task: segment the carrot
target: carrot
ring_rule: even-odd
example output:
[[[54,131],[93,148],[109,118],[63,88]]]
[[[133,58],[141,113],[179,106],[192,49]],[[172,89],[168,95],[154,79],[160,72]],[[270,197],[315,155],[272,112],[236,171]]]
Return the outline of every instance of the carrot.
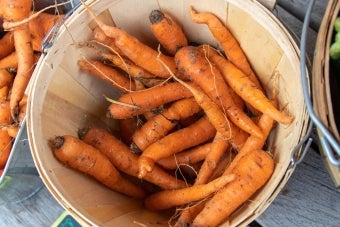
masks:
[[[178,49],[189,44],[186,36],[182,28],[177,21],[175,21],[173,17],[166,13],[160,10],[156,9],[151,11],[149,15],[149,19],[151,24],[151,30],[154,35],[159,42],[165,49],[169,54],[174,55]]]
[[[196,47],[191,46],[187,46],[180,49],[176,54],[174,58],[179,72],[187,76],[195,83],[199,85],[202,89],[209,97],[215,104],[222,108],[225,112],[228,118],[237,126],[246,132],[255,135],[259,137],[263,136],[261,131],[253,121],[246,114],[243,110],[239,108],[231,98],[229,90],[230,89],[224,80],[223,77],[217,67],[211,64],[200,50]]]
[[[69,135],[62,136],[57,136],[49,141],[49,144],[56,158],[62,163],[72,168],[90,176],[91,176],[101,183],[105,185],[113,190],[132,197],[137,198],[144,198],[146,194],[142,189],[135,185],[125,178],[121,176],[119,172],[112,164],[107,157],[92,146],[87,144],[81,140],[73,136]]]
[[[182,205],[195,201],[203,199],[214,193],[234,180],[237,177],[233,174],[229,175],[220,177],[206,184],[198,185],[191,186],[186,188],[174,190],[165,190],[158,192],[146,197],[144,201],[144,205],[148,210],[156,211],[163,210]]]
[[[61,19],[63,15],[57,15],[41,12],[35,17],[29,20],[28,25],[29,23],[29,29],[31,36],[32,42],[32,46],[33,50],[37,51],[41,51],[42,45],[43,40],[45,36],[54,25]],[[33,11],[30,13],[33,14],[38,13]]]
[[[85,142],[95,147],[108,157],[113,164],[116,168],[125,173],[132,176],[137,177],[139,169],[138,166],[138,156],[130,151],[127,146],[107,131],[103,129],[91,127],[92,128],[84,128],[79,130],[78,134],[81,139]],[[187,187],[186,183],[172,176],[156,165],[153,170],[147,174],[143,180],[150,182],[164,189],[173,189]]]
[[[149,146],[144,150],[139,158],[139,178],[143,178],[152,170],[155,163],[159,160],[163,158],[168,157],[174,154],[203,143],[207,141],[213,137],[216,132],[215,128],[211,125],[209,121],[206,117],[202,117],[201,119],[189,126],[181,129],[169,134],[161,139],[157,141]]]
[[[199,13],[191,6],[190,11],[191,18],[195,23],[202,24],[206,24],[209,28],[211,32],[218,42],[219,42],[223,49],[225,54],[228,58],[234,64],[247,75],[258,88],[261,88],[262,86],[250,65],[246,55],[239,44],[237,40],[228,28],[228,27],[223,24],[217,16],[213,14],[208,12],[204,13]]]
[[[170,107],[166,109],[161,113],[149,120],[138,130],[134,133],[132,139],[134,143],[140,150],[144,150],[151,144],[155,142],[159,139],[163,137],[178,124],[178,121],[194,114],[200,111],[200,107],[193,98],[188,98],[186,99],[182,99],[172,103]]]
[[[216,193],[214,195],[205,205],[203,209],[193,221],[193,226],[217,226],[229,217],[229,215],[245,202],[259,189],[267,182],[273,173],[275,164],[271,156],[266,152],[262,150],[254,150],[241,158],[239,161],[237,166],[233,169],[232,173],[236,175],[236,179],[228,184]]]
[[[160,85],[166,82],[165,81],[165,80],[161,78],[145,78],[139,77],[134,79],[137,80],[141,82],[146,88],[149,88]]]
[[[110,104],[108,108],[108,118],[121,119],[128,118],[134,116],[144,113],[160,106],[164,104],[184,98],[192,97],[192,93],[180,84],[175,82],[176,83],[169,83],[155,87],[143,90],[137,91],[122,95],[116,102]]]
[[[14,45],[13,35],[12,32],[6,32],[4,36],[0,39],[0,59],[4,58],[5,57],[11,53],[15,50]]]
[[[94,60],[78,60],[78,65],[80,69],[93,75],[111,84],[120,91],[126,93],[131,91],[136,90],[136,88],[134,82],[130,79],[114,68],[101,62],[102,61]]]
[[[188,165],[191,166],[205,159],[206,155],[210,152],[211,148],[211,143],[207,143],[203,144],[183,151],[175,154],[172,156],[168,156],[170,157],[163,158],[157,161],[157,164],[166,169],[175,169],[184,165]]]
[[[0,88],[6,86],[10,86],[12,84],[14,77],[14,75],[7,70],[5,69],[0,69]]]
[[[266,96],[262,90],[254,83],[240,70],[233,64],[227,60],[223,57],[215,53],[211,52],[212,54],[208,57],[212,62],[221,67],[218,67],[221,71],[224,78],[233,90],[246,102],[261,112],[268,115],[277,121],[283,124],[289,124],[293,121],[294,117],[289,116],[278,110]]]
[[[225,171],[225,174],[229,174],[237,164],[240,159],[245,155],[248,153],[258,149],[263,149],[263,147],[275,122],[274,121],[271,117],[266,114],[263,114],[260,118],[257,124],[258,124],[264,134],[264,138],[259,138],[252,136],[249,137],[244,144],[244,145],[233,160]],[[276,105],[276,101],[274,97],[272,100],[274,106]]]
[[[115,54],[113,54],[101,52],[100,55],[100,56],[109,61],[115,66],[126,72],[128,75],[134,78],[155,78],[155,75],[152,74],[145,70],[141,67],[138,66],[128,59],[121,57],[120,57]]]
[[[8,126],[12,124],[12,119],[10,109],[9,100],[5,98],[8,95],[4,94],[6,95],[5,97],[1,97],[0,106],[0,169],[4,168],[6,164],[11,151],[12,145],[12,137],[8,134],[7,130],[3,129],[3,128]],[[3,90],[4,88],[0,89]]]
[[[5,70],[11,69],[13,72],[13,69],[17,70],[18,64],[18,60],[16,51],[14,51],[8,55],[0,60],[0,69],[7,69]]]
[[[143,43],[133,36],[123,30],[113,26],[108,25],[95,16],[91,9],[83,2],[82,2],[85,7],[94,19],[98,25],[108,37],[113,38],[115,44],[123,53],[127,57],[136,64],[141,67],[158,77],[167,78],[170,76],[169,73],[159,61],[160,58],[174,73],[176,68],[173,58],[162,54]]]
[[[95,29],[94,27],[93,33],[92,33],[95,40],[100,44],[107,47],[111,52],[121,57],[126,57],[122,51],[115,45],[115,43],[114,39],[107,36],[100,27],[96,27]]]
[[[129,144],[132,143],[132,137],[136,130],[139,129],[141,123],[138,123],[138,120],[139,121],[137,117],[131,117],[133,118],[122,119],[116,120],[118,121],[119,133],[121,139],[125,144]]]
[[[18,67],[16,77],[15,77],[12,89],[10,101],[11,110],[11,114],[14,120],[17,121],[17,116],[19,112],[18,108],[18,104],[22,98],[31,76],[33,71],[34,61],[34,57],[28,23],[22,23],[13,29],[13,34],[14,42],[16,53],[18,60]],[[4,20],[4,29],[6,29],[5,22],[13,22],[20,21],[26,18],[30,15],[32,4],[32,0],[23,0],[19,1],[9,0],[2,0],[2,8],[7,9],[1,11],[1,15],[3,16]]]

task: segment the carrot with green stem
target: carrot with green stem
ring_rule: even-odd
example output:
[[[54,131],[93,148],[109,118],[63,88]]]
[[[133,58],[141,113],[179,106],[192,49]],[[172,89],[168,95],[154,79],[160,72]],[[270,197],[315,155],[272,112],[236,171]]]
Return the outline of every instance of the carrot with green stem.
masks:
[[[14,120],[17,121],[17,116],[19,112],[18,105],[24,94],[27,86],[32,75],[35,61],[33,51],[30,33],[28,23],[21,23],[12,30],[13,36],[16,53],[18,60],[18,67],[16,77],[15,77],[11,93],[10,103],[11,109],[11,114]],[[4,29],[7,29],[5,22],[17,22],[29,17],[31,10],[32,4],[32,0],[23,0],[19,1],[11,0],[2,0],[1,3],[3,9],[6,9],[0,11],[1,15],[4,19]]]
[[[239,69],[232,63],[230,62],[222,56],[213,51],[210,51],[208,56],[212,63],[216,64],[222,73],[224,78],[232,89],[246,102],[256,109],[260,111],[261,113],[266,114],[271,117],[278,122],[286,125],[291,123],[295,118],[286,114],[278,110],[267,97],[263,91],[254,83]]]
[[[226,25],[225,26],[218,17],[212,13],[208,12],[202,13],[198,13],[192,6],[190,9],[190,15],[192,19],[195,23],[202,24],[206,24],[209,28],[211,32],[218,42],[219,42],[223,49],[225,54],[228,58],[234,64],[247,75],[258,88],[262,88],[261,84],[253,70],[244,52],[239,44],[237,40],[231,32]]]
[[[123,53],[127,57],[136,64],[153,74],[157,77],[167,78],[170,76],[168,72],[163,65],[159,63],[158,58],[162,59],[166,64],[173,71],[177,70],[173,58],[159,53],[155,50],[141,42],[135,37],[129,34],[123,30],[116,27],[112,26],[106,24],[98,18],[88,6],[82,1],[82,3],[86,9],[90,14],[98,25],[103,31],[107,36],[113,39],[115,44]]]
[[[104,129],[93,127],[79,129],[78,134],[80,139],[89,144],[95,147],[102,153],[106,155],[117,169],[131,176],[137,177],[139,169],[138,166],[138,155],[134,154],[127,146],[106,130]],[[163,170],[163,169],[156,165],[151,172],[150,172],[142,179],[158,186],[163,189],[174,189],[187,187],[187,184],[183,181],[174,177]]]
[[[158,211],[163,210],[182,205],[195,201],[203,199],[207,197],[216,192],[235,179],[235,175],[232,174],[227,176],[222,176],[206,184],[198,185],[191,186],[186,188],[173,190],[166,190],[157,192],[146,197],[144,201],[144,206],[148,209],[154,211]]]
[[[109,83],[115,88],[124,93],[128,93],[128,92],[136,90],[136,87],[134,81],[130,79],[114,68],[101,62],[102,61],[96,60],[85,59],[83,60],[78,60],[77,64],[80,68],[80,69],[93,75]]]
[[[190,116],[200,111],[201,109],[197,103],[194,98],[187,98],[185,99],[181,99],[173,103],[167,108],[159,114],[144,123],[143,126],[134,133],[132,138],[134,145],[138,147],[142,151],[146,149],[149,145],[168,134],[168,132],[174,128],[178,123],[179,120]]]
[[[180,129],[171,133],[147,147],[142,153],[138,160],[139,166],[139,178],[143,178],[151,172],[154,167],[156,162],[161,159],[182,151],[189,148],[203,143],[209,140],[215,135],[216,131],[214,127],[204,115],[203,117],[191,125],[185,128]]]
[[[154,87],[143,90],[136,91],[124,94],[115,101],[111,100],[112,102],[108,108],[107,114],[109,118],[120,119],[128,118],[134,116],[142,114],[151,110],[159,107],[164,104],[181,99],[191,97],[192,95],[190,91],[185,87],[179,83],[175,82],[170,82],[172,83],[167,83]]]
[[[196,47],[188,46],[180,49],[175,56],[175,61],[178,68],[178,71],[185,75],[202,89],[215,105],[223,111],[222,114],[225,113],[230,121],[243,130],[248,133],[259,137],[263,137],[261,130],[257,126],[243,110],[238,107],[232,99],[229,91],[230,89],[224,80],[223,77],[217,67],[210,63],[206,56]],[[225,123],[218,127],[226,127]]]
[[[174,55],[178,49],[189,44],[186,36],[182,28],[178,22],[174,18],[168,14],[158,9],[154,9],[149,15],[149,18],[151,30],[154,35],[159,42],[169,54]]]
[[[239,207],[245,202],[267,182],[273,173],[275,165],[272,157],[266,152],[262,150],[255,150],[248,153],[240,159],[237,166],[233,169],[232,174],[236,174],[236,179],[228,184],[216,193],[214,195],[209,201],[207,201],[203,209],[196,217],[193,222],[193,226],[218,226],[224,221]]]
[[[90,145],[84,142],[76,137],[69,135],[65,135],[63,136],[57,136],[49,141],[49,145],[52,151],[55,156],[59,161],[67,166],[90,176],[91,176],[101,183],[105,185],[113,190],[132,197],[137,198],[144,198],[146,194],[145,191],[122,176],[119,172],[113,165],[108,158],[97,149]]]

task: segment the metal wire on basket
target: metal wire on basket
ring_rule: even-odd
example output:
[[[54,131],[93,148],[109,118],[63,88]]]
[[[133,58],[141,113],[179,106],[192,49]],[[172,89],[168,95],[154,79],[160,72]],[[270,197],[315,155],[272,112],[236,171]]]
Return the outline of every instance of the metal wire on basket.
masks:
[[[300,65],[302,85],[306,106],[313,124],[315,125],[320,132],[319,135],[319,141],[329,160],[333,164],[340,167],[340,147],[339,143],[329,131],[328,129],[321,121],[315,113],[308,90],[308,84],[306,74],[306,41],[308,34],[308,29],[312,11],[314,6],[315,0],[310,0],[308,4],[303,24],[301,37],[300,48]]]

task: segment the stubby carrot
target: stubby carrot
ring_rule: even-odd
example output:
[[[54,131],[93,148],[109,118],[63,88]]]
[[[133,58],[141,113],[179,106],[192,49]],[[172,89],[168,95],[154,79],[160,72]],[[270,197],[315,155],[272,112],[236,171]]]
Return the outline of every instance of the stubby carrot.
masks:
[[[132,80],[128,78],[119,71],[112,67],[98,60],[92,60],[86,59],[88,60],[78,60],[78,65],[80,69],[91,74],[92,75],[96,76],[109,83],[114,87],[120,91],[124,93],[125,93],[136,90],[135,84],[134,84],[133,80]]]
[[[186,188],[174,190],[166,190],[155,193],[147,197],[144,201],[144,206],[148,209],[154,211],[164,210],[169,208],[187,204],[191,202],[203,199],[207,197],[216,192],[229,183],[233,181],[237,177],[233,174],[226,176],[222,176],[206,184],[198,185],[194,185]]]
[[[221,45],[223,49],[225,54],[231,62],[237,66],[241,70],[255,83],[258,88],[262,87],[260,82],[256,76],[244,52],[239,44],[237,40],[231,32],[226,25],[225,26],[218,17],[212,13],[208,12],[202,13],[198,13],[192,6],[190,9],[190,13],[192,20],[196,23],[202,24],[206,24],[209,28],[211,32],[216,39]]]
[[[12,32],[6,32],[6,33],[0,40],[0,59],[1,59],[5,57],[11,53],[15,50],[14,45],[13,35]]]
[[[87,144],[81,140],[76,137],[69,135],[62,136],[57,136],[49,141],[49,144],[55,157],[62,163],[72,168],[90,176],[91,176],[100,182],[113,190],[132,197],[137,198],[144,198],[146,194],[145,191],[122,176],[116,168],[112,164],[108,158],[97,149],[92,146]]]
[[[106,130],[93,127],[80,129],[78,133],[80,138],[85,142],[97,148],[101,152],[107,156],[114,165],[118,169],[123,172],[132,176],[137,177],[139,169],[138,166],[138,155],[134,154],[127,146]],[[181,180],[174,177],[166,172],[158,166],[155,166],[153,170],[147,174],[143,180],[150,182],[158,186],[163,189],[171,189],[182,188],[187,186],[187,184]]]
[[[220,106],[230,120],[236,125],[248,133],[261,137],[263,136],[261,130],[257,126],[244,111],[237,106],[231,97],[229,90],[231,90],[224,80],[223,77],[217,67],[210,63],[206,56],[196,47],[192,46],[188,46],[180,49],[176,54],[174,58],[179,72],[186,76],[200,87],[206,94],[216,105]]]
[[[182,28],[178,22],[174,18],[168,14],[158,9],[154,9],[156,10],[152,10],[149,16],[151,30],[154,35],[159,42],[169,54],[174,55],[178,49],[189,44],[186,36]]]
[[[177,125],[179,120],[190,116],[200,111],[201,109],[197,103],[194,98],[188,98],[186,99],[182,99],[175,102],[171,104],[171,106],[167,108],[159,114],[144,123],[143,126],[134,133],[132,139],[135,145],[141,150],[145,150],[148,146],[164,136]]]
[[[237,166],[233,169],[232,173],[236,175],[236,179],[228,184],[216,193],[214,195],[205,205],[203,209],[196,217],[193,222],[193,226],[201,227],[206,226],[218,226],[224,221],[239,207],[245,202],[268,181],[272,174],[275,166],[274,161],[268,153],[262,150],[255,150],[242,157],[239,161]]]
[[[160,53],[156,50],[138,40],[137,38],[131,35],[122,29],[112,26],[106,24],[94,15],[93,11],[83,2],[83,4],[99,26],[107,36],[113,39],[115,44],[123,53],[127,57],[136,64],[158,77],[167,78],[170,76],[168,71],[159,61],[160,58],[174,73],[176,71],[176,67],[173,58]]]
[[[138,160],[139,166],[139,178],[143,178],[152,170],[154,166],[157,161],[163,158],[168,157],[174,154],[203,143],[209,140],[215,135],[216,131],[214,127],[205,116],[200,119],[191,125],[185,128],[180,129],[171,133],[147,147],[142,153]]]
[[[181,99],[191,97],[192,95],[190,91],[182,85],[176,82],[171,82],[173,83],[168,83],[158,86],[150,88],[143,90],[136,91],[125,94],[118,98],[117,102],[111,104],[108,108],[108,118],[121,119],[128,118],[134,116],[144,113],[160,106],[167,103]]]

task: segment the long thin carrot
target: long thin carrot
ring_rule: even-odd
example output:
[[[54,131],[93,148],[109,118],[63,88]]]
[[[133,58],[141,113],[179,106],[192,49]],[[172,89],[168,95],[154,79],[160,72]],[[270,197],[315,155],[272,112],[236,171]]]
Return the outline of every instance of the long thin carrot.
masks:
[[[191,92],[181,84],[176,82],[173,82],[150,88],[143,90],[136,91],[125,94],[119,98],[118,97],[117,103],[112,103],[108,108],[108,117],[116,119],[122,119],[127,118],[138,115],[159,107],[164,104],[184,98],[187,98],[192,96]]]
[[[229,175],[220,177],[206,184],[198,185],[191,186],[186,188],[174,190],[164,190],[153,194],[145,198],[144,202],[144,206],[149,210],[156,211],[163,210],[182,205],[195,201],[203,199],[216,192],[229,183],[233,181],[237,177],[233,174]]]
[[[175,57],[175,61],[178,68],[178,71],[186,75],[195,83],[199,85],[202,89],[216,105],[220,106],[226,114],[231,121],[236,125],[248,133],[255,135],[262,138],[262,132],[243,110],[238,107],[231,98],[229,91],[229,87],[224,80],[223,77],[217,67],[211,64],[204,54],[196,47],[190,46],[181,48],[176,54]]]
[[[91,74],[92,75],[96,76],[109,83],[115,88],[124,93],[125,93],[136,90],[135,84],[132,80],[128,78],[119,71],[112,67],[103,63],[102,61],[96,60],[87,59],[85,60],[78,60],[78,65],[80,69]]]
[[[260,82],[254,72],[244,52],[240,46],[237,40],[231,32],[226,25],[225,26],[218,17],[212,13],[208,12],[202,13],[198,13],[192,6],[190,9],[190,13],[192,20],[196,23],[202,24],[206,24],[209,28],[211,32],[216,39],[221,45],[228,59],[239,68],[255,83],[258,88],[262,87]]]
[[[216,64],[221,71],[224,78],[233,90],[246,102],[261,112],[268,115],[277,121],[283,124],[290,124],[295,118],[286,114],[278,110],[266,96],[262,90],[254,83],[239,69],[233,64],[223,57],[213,52],[212,51],[208,58],[215,64]]]
[[[210,151],[211,149],[211,143],[206,143],[186,150],[175,154],[171,156],[161,159],[157,162],[160,166],[166,169],[175,169],[185,165],[191,166],[205,159],[205,158]]]
[[[0,40],[0,59],[4,58],[5,57],[11,53],[15,50],[13,36],[12,32],[6,32],[6,33]]]
[[[214,195],[205,205],[204,209],[197,215],[193,222],[193,226],[217,226],[225,220],[240,206],[245,202],[259,189],[268,181],[274,170],[275,164],[271,156],[266,152],[262,150],[255,150],[242,157],[239,161],[237,166],[233,169],[232,173],[237,175],[236,179],[228,184],[216,193]]]
[[[13,33],[14,43],[17,56],[18,60],[18,68],[16,76],[13,84],[10,101],[11,111],[12,116],[15,121],[19,112],[18,105],[24,94],[26,88],[31,77],[33,71],[34,61],[35,63],[28,23],[23,23],[14,28]],[[7,10],[2,10],[1,13],[4,19],[4,22],[9,21],[19,21],[29,17],[31,10],[32,4],[32,0],[23,0],[19,1],[7,0],[2,0],[2,8],[5,8]]]
[[[92,146],[87,144],[81,140],[76,137],[69,135],[65,135],[63,136],[57,136],[49,141],[49,144],[55,157],[62,163],[70,167],[83,173],[93,177],[101,183],[114,190],[123,194],[128,195],[135,198],[144,198],[146,194],[145,191],[128,180],[126,178],[122,177],[118,170],[114,167],[107,157],[98,150]]]
[[[149,16],[151,30],[152,32],[159,42],[165,49],[169,54],[174,55],[178,49],[189,44],[186,36],[182,28],[178,22],[174,18],[168,14],[158,9],[154,9],[156,10],[152,10]]]
[[[101,152],[107,156],[117,169],[132,176],[137,177],[139,169],[138,166],[138,156],[130,151],[127,146],[106,130],[93,127],[80,129],[78,133],[80,138],[85,142],[97,148]],[[187,186],[187,184],[181,180],[174,177],[166,172],[158,166],[155,166],[152,171],[147,174],[143,179],[156,185],[163,189],[171,189],[182,188]]]
[[[200,111],[201,109],[197,103],[194,98],[186,98],[188,99],[183,99],[173,102],[171,106],[167,108],[159,114],[144,123],[142,127],[135,132],[132,138],[135,145],[141,150],[145,150],[148,146],[164,136],[177,125],[179,120],[190,116]]]
[[[82,1],[83,4],[87,10],[91,15],[95,21],[105,34],[114,40],[115,45],[132,61],[136,64],[155,75],[158,77],[167,78],[170,76],[168,71],[164,67],[158,60],[159,57],[174,73],[176,71],[176,67],[173,58],[162,54],[145,44],[140,41],[135,37],[129,34],[123,30],[106,24],[94,15],[93,11]]]
[[[189,126],[181,129],[169,134],[161,139],[152,144],[145,149],[139,158],[139,178],[144,178],[153,168],[156,162],[161,159],[182,151],[189,148],[203,143],[209,140],[215,135],[216,131],[214,127],[205,116],[196,122]],[[180,140],[182,142],[176,142]]]

